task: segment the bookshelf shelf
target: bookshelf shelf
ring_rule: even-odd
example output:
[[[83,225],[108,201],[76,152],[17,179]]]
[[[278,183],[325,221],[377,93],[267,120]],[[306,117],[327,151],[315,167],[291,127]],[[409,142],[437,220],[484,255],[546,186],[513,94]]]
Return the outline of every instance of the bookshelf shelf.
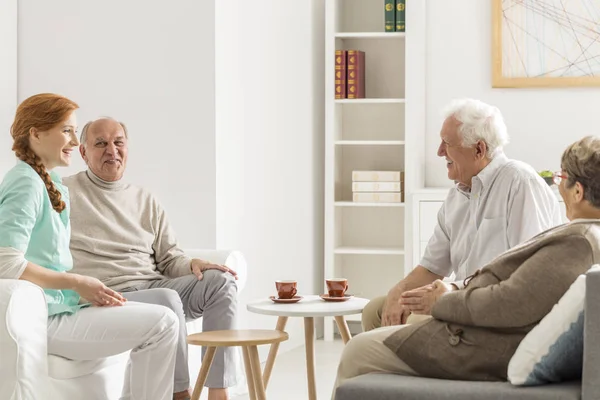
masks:
[[[343,277],[348,279],[350,293],[363,298],[372,299],[386,294],[389,289],[411,271],[414,247],[413,219],[420,217],[413,203],[413,193],[424,185],[424,165],[426,101],[426,2],[419,0],[406,0],[406,32],[386,32],[385,0],[325,0],[325,145],[324,278]],[[373,183],[383,181],[380,175],[354,173],[354,171],[404,171],[399,180],[394,174],[386,176],[395,183],[380,185]],[[345,72],[356,69],[359,82],[364,78],[364,90],[350,91]],[[329,341],[333,336],[334,319],[326,317],[324,327],[324,338]],[[364,53],[364,69],[350,67],[362,66],[362,54],[356,59],[344,58],[344,51],[358,51]],[[402,191],[402,202],[389,203],[375,201],[395,199],[385,191],[397,192]],[[336,94],[344,98],[344,93],[358,93],[365,97],[356,99],[335,98]],[[339,86],[342,79],[346,79],[346,87]],[[353,202],[360,197],[369,202]],[[338,70],[343,73],[336,75],[336,59]],[[353,320],[360,321],[360,314]]]
[[[341,201],[337,201],[333,204],[337,207],[400,207],[398,208],[404,207],[404,203],[374,203],[376,202],[370,203],[365,202]]]
[[[341,39],[403,39],[406,37],[405,33],[397,32],[340,32],[335,35],[336,38]]]
[[[335,99],[335,104],[405,104],[405,98],[360,98],[358,99]]]
[[[362,318],[362,314],[352,314],[354,315],[349,315],[345,316],[346,321],[355,322],[361,322]]]
[[[356,247],[344,246],[335,248],[334,253],[337,254],[344,254],[348,255],[352,254],[361,255],[404,255],[405,253],[404,248],[384,247]]]
[[[405,141],[401,140],[339,140],[335,141],[335,145],[358,146],[388,146],[386,145],[395,146],[400,146],[405,145]]]

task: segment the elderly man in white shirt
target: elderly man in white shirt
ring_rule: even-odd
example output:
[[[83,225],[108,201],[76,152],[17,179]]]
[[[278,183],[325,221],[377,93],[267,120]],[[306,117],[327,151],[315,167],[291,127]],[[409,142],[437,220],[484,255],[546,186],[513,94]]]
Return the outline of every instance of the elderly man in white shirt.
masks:
[[[441,140],[437,155],[445,158],[449,178],[457,184],[451,189],[438,214],[438,221],[420,264],[405,278],[395,285],[385,296],[374,299],[363,309],[362,324],[365,331],[380,327],[409,323],[415,318],[411,314],[429,315],[431,299],[443,291],[440,286],[444,285],[448,290],[462,286],[464,280],[501,253],[562,222],[557,198],[532,167],[522,162],[508,159],[503,152],[503,146],[508,143],[508,133],[501,114],[497,108],[473,99],[454,100],[449,106],[440,134]],[[453,274],[456,281],[451,284],[445,284],[440,280]]]

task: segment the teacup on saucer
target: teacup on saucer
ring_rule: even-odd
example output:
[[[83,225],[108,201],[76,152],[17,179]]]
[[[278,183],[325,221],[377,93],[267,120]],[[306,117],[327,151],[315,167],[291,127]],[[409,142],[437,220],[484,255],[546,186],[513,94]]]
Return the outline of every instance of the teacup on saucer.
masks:
[[[354,296],[350,294],[346,294],[342,297],[333,297],[326,293],[327,294],[322,294],[321,293],[320,298],[325,301],[336,302],[343,302],[348,300],[352,298]]]
[[[301,296],[295,296],[289,299],[282,299],[275,296],[271,296],[269,297],[273,302],[278,303],[295,303],[300,301],[303,297]]]

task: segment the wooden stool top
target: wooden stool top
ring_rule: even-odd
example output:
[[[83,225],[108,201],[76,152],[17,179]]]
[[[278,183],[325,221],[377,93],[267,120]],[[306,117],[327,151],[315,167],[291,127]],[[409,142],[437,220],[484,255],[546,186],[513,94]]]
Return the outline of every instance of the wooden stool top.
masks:
[[[226,346],[251,346],[277,343],[288,340],[289,336],[286,332],[275,330],[253,330],[227,330],[203,332],[189,335],[187,337],[187,343],[191,345],[209,346],[213,347]]]

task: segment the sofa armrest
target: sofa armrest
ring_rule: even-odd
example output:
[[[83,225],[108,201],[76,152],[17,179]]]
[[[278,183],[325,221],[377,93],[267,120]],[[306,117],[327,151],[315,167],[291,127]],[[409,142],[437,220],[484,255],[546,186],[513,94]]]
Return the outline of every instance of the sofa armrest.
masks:
[[[211,263],[224,265],[237,272],[238,278],[236,282],[238,287],[238,293],[241,293],[245,286],[247,281],[247,266],[245,258],[242,253],[238,251],[224,250],[192,249],[184,250],[186,255],[192,258],[199,258],[211,262]]]
[[[9,279],[0,279],[0,399],[42,399],[46,396],[48,374],[47,365],[47,326],[48,322],[47,307],[43,290],[38,286],[26,281]]]
[[[582,395],[582,400],[600,399],[600,343],[597,341],[600,336],[600,270],[595,270],[587,273],[586,280],[585,314],[584,333],[584,356],[583,360]]]

